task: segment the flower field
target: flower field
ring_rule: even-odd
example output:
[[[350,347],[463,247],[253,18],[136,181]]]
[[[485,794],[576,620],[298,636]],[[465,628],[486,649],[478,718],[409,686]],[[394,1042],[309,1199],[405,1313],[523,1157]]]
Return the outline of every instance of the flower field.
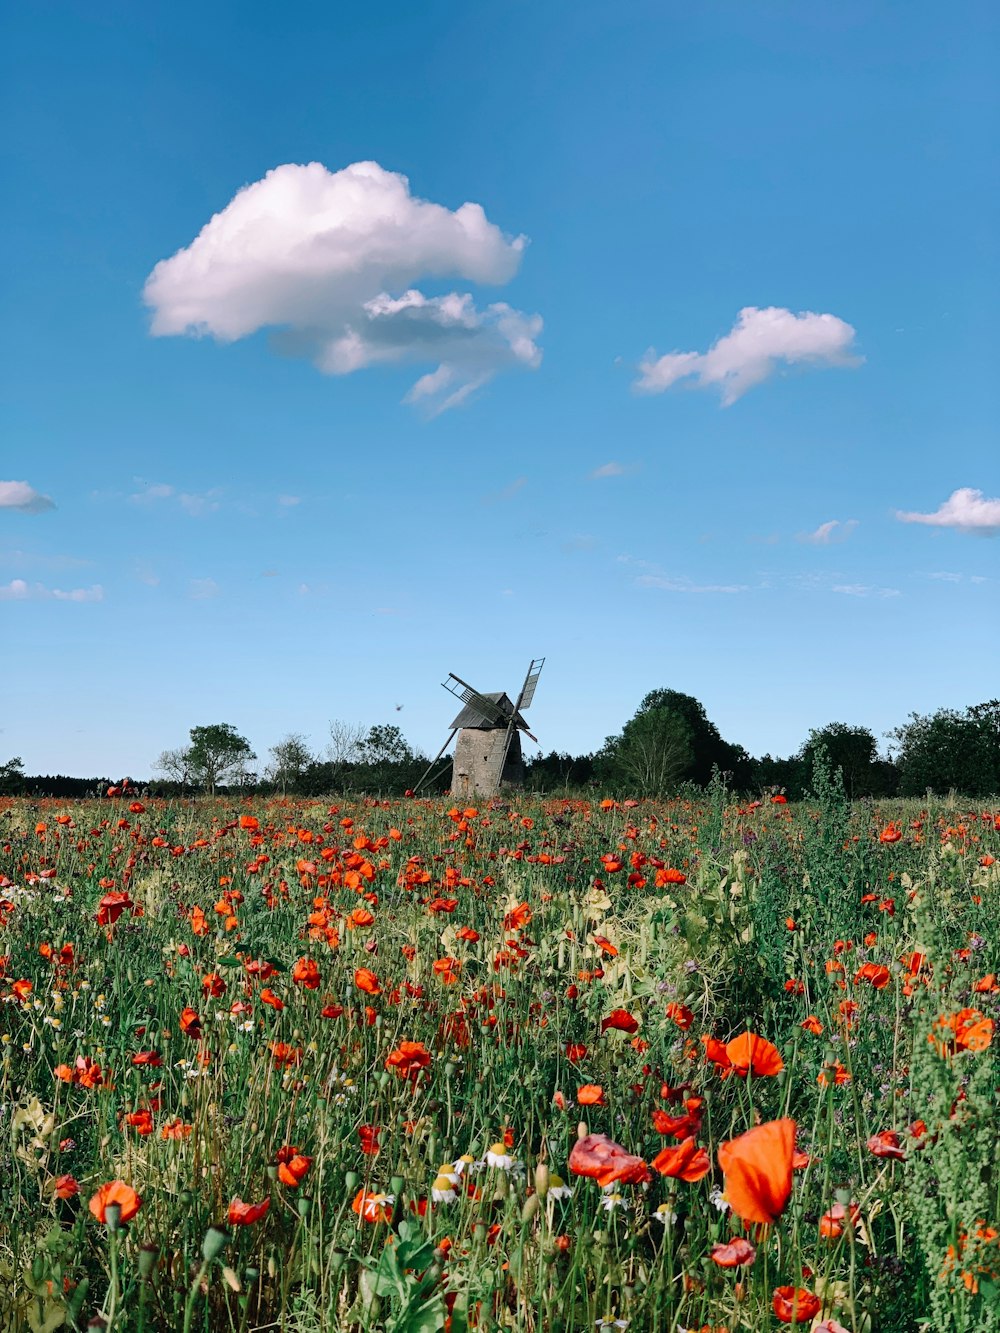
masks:
[[[529,800],[460,810],[440,801],[338,803],[226,798],[164,803],[115,788],[100,802],[0,801],[0,1331],[75,1329],[431,1333],[435,1330],[769,1330],[788,1325],[834,1333],[1000,1329],[1000,1170],[997,1166],[1000,990],[1000,808],[850,805],[822,772],[810,803],[735,802],[720,788],[693,802]]]

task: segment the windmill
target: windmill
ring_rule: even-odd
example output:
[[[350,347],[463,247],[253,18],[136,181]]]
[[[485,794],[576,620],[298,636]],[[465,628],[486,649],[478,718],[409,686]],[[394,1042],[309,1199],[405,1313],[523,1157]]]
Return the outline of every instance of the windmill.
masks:
[[[476,796],[493,796],[503,784],[518,785],[524,779],[519,732],[523,732],[535,742],[522,715],[532,701],[545,658],[532,660],[515,703],[505,692],[482,693],[451,672],[442,686],[462,702],[463,707],[452,723],[449,736],[414,789],[420,790],[457,734],[458,738],[453,759],[452,795],[463,800]]]

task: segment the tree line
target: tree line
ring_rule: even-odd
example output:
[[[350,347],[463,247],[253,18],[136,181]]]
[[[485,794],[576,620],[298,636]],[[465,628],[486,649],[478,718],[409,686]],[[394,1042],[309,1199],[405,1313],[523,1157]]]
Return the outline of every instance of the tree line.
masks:
[[[595,752],[578,755],[554,751],[525,761],[525,785],[544,793],[596,790],[619,794],[669,796],[681,790],[703,788],[719,773],[734,792],[778,791],[799,800],[810,788],[815,760],[822,751],[832,771],[840,770],[848,797],[918,796],[955,791],[974,798],[1000,793],[1000,700],[923,715],[914,713],[888,735],[884,752],[870,728],[837,722],[814,728],[795,755],[752,757],[743,747],[725,740],[697,698],[668,688],[648,692],[631,718]],[[194,726],[187,744],[162,752],[144,789],[163,796],[240,790],[309,797],[338,792],[401,795],[417,786],[427,767],[427,758],[411,746],[397,725],[379,724],[367,728],[338,720],[329,724],[329,739],[322,753],[315,753],[303,735],[292,732],[270,748],[261,765],[248,740],[229,722]],[[27,775],[19,757],[0,765],[0,795],[24,794],[77,797],[101,793],[110,780]],[[439,793],[446,790],[451,770],[444,764],[425,790]]]

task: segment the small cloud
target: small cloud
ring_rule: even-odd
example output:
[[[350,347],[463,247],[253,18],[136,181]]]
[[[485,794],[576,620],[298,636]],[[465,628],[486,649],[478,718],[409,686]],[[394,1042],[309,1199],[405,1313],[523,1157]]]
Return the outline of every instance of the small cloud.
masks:
[[[301,496],[283,494],[277,497],[277,504],[282,507],[292,507],[301,503]]]
[[[514,498],[527,485],[527,478],[522,476],[516,479],[501,491],[483,497],[483,504],[492,504],[506,502]]]
[[[200,517],[219,509],[219,503],[213,497],[219,493],[215,491],[202,494],[194,493],[180,493],[177,497],[179,505],[184,512],[192,517]]]
[[[88,588],[81,588],[66,590],[55,588],[51,589],[41,584],[28,584],[24,579],[15,579],[0,587],[0,601],[19,600],[50,600],[80,603],[103,601],[104,591],[102,585],[93,585]]]
[[[591,551],[596,549],[599,543],[597,538],[589,534],[580,534],[561,543],[561,549],[567,553]]]
[[[603,479],[623,475],[626,470],[622,464],[616,461],[610,461],[592,470],[588,475],[590,479]]]
[[[37,491],[25,481],[0,481],[0,509],[8,509],[27,514],[35,514],[56,508],[51,498]]]
[[[828,545],[845,541],[858,526],[858,521],[854,519],[844,521],[832,520],[822,523],[814,532],[797,535],[799,541],[817,545]]]
[[[151,569],[147,566],[141,565],[136,568],[135,575],[138,580],[147,586],[152,587],[157,587],[160,583],[160,577]]]
[[[749,591],[748,585],[700,585],[686,577],[671,577],[663,575],[639,575],[635,580],[637,586],[684,593],[719,594],[735,594]]]
[[[958,531],[990,535],[1000,532],[1000,498],[986,499],[981,490],[966,487],[957,489],[935,512],[928,514],[916,512],[895,511],[895,517],[902,522],[952,528]]]
[[[156,484],[143,484],[140,490],[133,493],[128,497],[130,502],[137,505],[144,505],[167,501],[175,501],[178,507],[191,517],[200,517],[219,509],[219,502],[214,498],[220,493],[216,490],[203,493],[181,492],[171,485],[163,483]]]
[[[220,589],[218,584],[211,578],[190,579],[189,588],[189,594],[193,600],[207,600],[218,596]]]
[[[867,597],[890,598],[900,596],[900,589],[857,584],[841,585],[832,586],[832,591],[839,594],[857,597]]]
[[[640,393],[659,394],[681,381],[693,377],[696,388],[714,388],[720,391],[723,406],[729,406],[750,389],[768,379],[781,364],[820,367],[847,367],[859,364],[860,358],[852,352],[856,329],[832,314],[793,313],[786,308],[742,308],[731,331],[717,340],[707,352],[674,352],[658,357],[653,349],[639,365],[640,374],[633,386]]]
[[[139,491],[134,493],[129,496],[130,501],[137,504],[148,503],[173,497],[175,493],[174,487],[163,483],[146,485]]]
[[[943,572],[932,572],[927,576],[933,580],[952,583],[958,583],[962,581],[963,576],[959,573],[941,571]]]

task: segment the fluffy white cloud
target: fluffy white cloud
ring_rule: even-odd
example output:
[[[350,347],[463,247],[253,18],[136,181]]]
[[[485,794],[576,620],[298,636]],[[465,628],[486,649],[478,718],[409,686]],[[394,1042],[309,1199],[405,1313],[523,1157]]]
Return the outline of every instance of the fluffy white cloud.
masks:
[[[981,490],[970,488],[959,488],[934,512],[930,514],[896,511],[896,517],[903,522],[953,528],[960,531],[993,534],[1000,532],[1000,498],[986,499]]]
[[[827,545],[846,540],[858,525],[858,520],[850,519],[845,521],[831,520],[820,525],[817,529],[810,533],[800,535],[799,540],[817,545]]]
[[[771,376],[781,363],[817,366],[848,366],[858,364],[859,358],[851,352],[856,330],[834,315],[805,312],[795,315],[786,308],[742,308],[731,331],[717,340],[707,352],[674,352],[658,357],[653,349],[639,365],[640,374],[634,385],[636,391],[652,394],[663,392],[682,380],[693,377],[697,388],[718,388],[727,407],[748,390]]]
[[[32,514],[55,508],[54,502],[49,497],[38,492],[25,481],[0,481],[0,509],[10,509],[25,513]]]
[[[412,284],[456,277],[479,284],[505,284],[516,274],[526,240],[504,236],[478,204],[466,203],[454,210],[412,196],[407,178],[371,162],[359,162],[333,173],[317,162],[306,165],[284,164],[238,192],[187,247],[157,264],[147,280],[143,296],[153,312],[153,335],[207,334],[227,343],[269,327],[280,350],[308,357],[324,373],[345,374],[379,363],[437,363],[412,388],[407,398],[441,411],[460,402],[505,366],[538,367],[542,354],[536,343],[543,322],[499,302],[479,310],[468,293],[427,296]]]
[[[70,590],[50,589],[41,584],[28,584],[24,579],[14,579],[5,585],[0,585],[0,601],[17,600],[54,600],[80,603],[87,602],[95,602],[103,600],[104,592],[101,585],[94,585],[88,588],[79,588]]]

